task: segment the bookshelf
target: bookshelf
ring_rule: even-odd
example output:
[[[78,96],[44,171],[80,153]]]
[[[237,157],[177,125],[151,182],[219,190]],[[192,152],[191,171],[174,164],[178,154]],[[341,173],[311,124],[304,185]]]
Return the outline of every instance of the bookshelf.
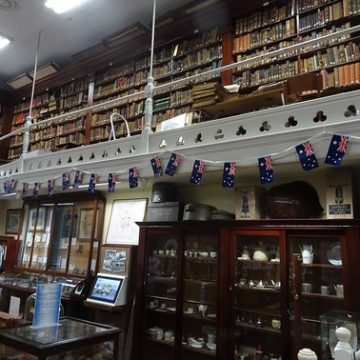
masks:
[[[34,97],[32,116],[37,121],[39,121],[81,108],[87,105],[88,101],[88,79],[84,78],[73,80],[59,87],[42,92]],[[74,116],[70,116],[60,122],[44,124],[40,126],[35,130],[31,131],[29,151],[39,150],[44,151],[55,151],[70,147],[74,145],[77,146],[84,143],[85,119],[86,113]],[[30,100],[24,98],[23,101],[14,105],[14,112],[11,124],[11,130],[13,131],[23,126],[30,107]],[[11,137],[8,153],[8,159],[11,160],[16,158],[22,154],[23,137],[21,134]]]
[[[235,20],[233,31],[233,61],[240,61],[291,45],[345,29],[357,24],[360,18],[360,8],[356,0],[297,0],[282,6],[271,5],[246,17]],[[359,43],[360,36],[340,36],[334,39],[320,42],[316,45],[306,47],[301,50],[288,50],[277,56],[265,60],[259,59],[252,64],[238,68],[233,71],[233,82],[240,84],[240,92],[249,93],[260,86],[287,79],[291,77],[313,72],[321,76],[323,90],[334,88],[342,89],[360,83],[359,58],[360,60]]]
[[[222,33],[219,27],[215,28],[180,39],[171,42],[155,50],[154,57],[153,76],[157,85],[168,83],[174,80],[209,70],[221,66],[222,52]],[[107,69],[95,73],[94,103],[99,103],[117,97],[143,90],[147,80],[150,60],[150,54],[146,53],[127,62],[115,65],[111,64]],[[104,141],[109,138],[110,130],[110,116],[113,111],[120,112],[128,121],[131,134],[139,133],[142,129],[144,124],[145,96],[140,96],[134,99],[121,101],[112,107],[105,110],[94,111],[91,118],[90,143]],[[154,96],[153,109],[153,129],[159,123],[170,118],[193,110],[192,103],[192,94],[191,90],[192,84],[188,84],[159,93]],[[125,124],[119,119],[115,124],[115,131],[117,137],[126,135]]]

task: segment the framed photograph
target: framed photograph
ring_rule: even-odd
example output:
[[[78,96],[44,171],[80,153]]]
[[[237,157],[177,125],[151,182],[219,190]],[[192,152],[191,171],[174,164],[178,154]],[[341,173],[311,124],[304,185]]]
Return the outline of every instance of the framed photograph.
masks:
[[[147,203],[147,199],[132,199],[130,200],[114,200],[112,206],[110,218],[106,240],[106,244],[138,245],[139,229],[138,225],[135,223],[138,221],[143,221],[144,219]]]
[[[44,207],[40,207],[38,212],[37,214],[37,209],[35,208],[30,209],[30,215],[29,217],[30,221],[29,228],[30,230],[34,230],[35,228],[35,223],[36,225],[36,230],[40,230],[41,231],[45,229],[45,222],[46,210]],[[37,218],[37,223],[36,220],[36,216]]]
[[[122,275],[128,275],[129,268],[130,262],[130,256],[131,246],[104,245],[106,246],[102,246],[100,258],[100,272],[106,273],[110,273]]]
[[[7,212],[6,216],[6,220],[5,233],[8,234],[18,234],[20,222],[21,214],[22,209],[8,209]]]
[[[94,216],[94,209],[80,209],[79,219],[78,224],[78,239],[79,241],[84,240],[89,240],[91,237],[91,233],[93,222],[97,220]],[[97,230],[97,226],[96,225],[94,233],[94,237],[96,237]]]

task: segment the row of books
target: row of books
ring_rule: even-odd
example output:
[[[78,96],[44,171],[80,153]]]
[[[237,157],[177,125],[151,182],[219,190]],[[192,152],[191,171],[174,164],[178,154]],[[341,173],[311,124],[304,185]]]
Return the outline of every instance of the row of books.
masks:
[[[57,126],[57,136],[65,135],[66,134],[76,131],[83,131],[84,129],[85,121],[84,123],[84,118],[83,118],[76,121],[67,123],[62,125]]]
[[[282,52],[279,55],[266,58],[260,58],[246,65],[238,66],[235,71],[241,71],[246,69],[250,69],[256,67],[276,61],[280,61],[289,57],[293,56],[297,54],[297,50],[291,49],[293,50],[287,50]],[[262,55],[272,51],[287,47],[295,44],[295,40],[293,38],[292,40],[279,43],[270,47],[266,47],[259,49],[252,53],[246,54],[236,54],[236,61],[238,62],[253,58],[253,57]]]
[[[154,111],[157,111],[166,109],[170,107],[170,96],[167,96],[165,97],[154,99],[153,103],[153,107]]]
[[[202,33],[190,40],[184,39],[183,41],[167,46],[155,51],[154,56],[154,64],[159,63],[170,58],[183,55],[195,51],[205,46],[208,46],[221,40],[222,31],[220,27],[216,27],[208,31]],[[150,65],[150,55],[146,55],[136,60],[132,60],[125,64],[113,66],[113,65],[104,71],[96,73],[95,82],[99,84],[99,83],[119,77],[129,75],[135,71],[139,71],[149,67]]]
[[[169,108],[161,112],[157,112],[153,114],[152,123],[154,127],[159,123],[161,122],[169,119],[182,114],[192,112],[192,105],[186,105],[181,107]]]
[[[344,14],[342,15],[347,16],[356,15],[360,14],[360,4],[359,0],[343,0],[343,10]]]
[[[351,42],[350,43],[336,47],[331,47],[326,49],[326,52],[318,52],[311,57],[304,59],[300,59],[300,65],[304,72],[316,70],[326,67],[348,62],[354,60],[360,59],[360,55],[359,44]]]
[[[99,141],[101,141],[109,138],[111,130],[111,125],[106,125],[108,126],[99,127],[92,129],[91,128],[90,137],[90,142]],[[132,133],[137,132],[142,130],[144,120],[142,116],[141,118],[135,119],[132,121],[128,122],[130,132]],[[115,133],[117,137],[124,136],[126,135],[126,128],[125,124],[123,122],[115,124]]]
[[[299,74],[299,66],[297,61],[288,61],[283,64],[273,64],[267,68],[257,70],[253,72],[249,70],[244,71],[241,75],[235,77],[234,82],[240,85],[240,88],[246,88],[248,87],[257,86],[271,82],[280,80]]]
[[[355,84],[360,84],[360,62],[356,62],[354,63],[348,64],[336,67],[330,70],[325,69],[321,71],[322,79],[322,85],[324,90],[331,88],[335,88],[354,85]]]
[[[296,25],[295,19],[289,19],[284,22],[278,23],[271,27],[267,28],[240,36],[233,39],[233,52],[239,52],[246,51],[259,46],[264,45],[270,42],[282,39],[282,38],[290,36],[295,35]]]
[[[307,15],[299,18],[299,32],[319,26],[322,26],[330,22],[338,20],[343,17],[343,6],[341,2],[338,2],[320,9],[316,12]]]
[[[326,4],[333,1],[334,0],[298,0],[298,10],[300,13],[305,11],[313,9]]]
[[[65,85],[60,88],[60,96],[63,97],[68,96],[80,91],[84,91],[87,89],[87,85],[88,81],[87,78],[81,78],[83,79],[78,79],[71,82]]]
[[[335,26],[334,24],[331,28],[324,28],[318,31],[314,31],[309,34],[300,36],[299,38],[299,42],[303,42],[321,37],[329,34],[338,32],[339,31],[344,30],[351,27],[350,22],[344,24]],[[300,52],[306,52],[311,51],[318,48],[326,47],[333,44],[344,41],[352,36],[349,34],[344,34],[338,37],[326,40],[322,40],[317,43],[310,45],[305,46],[300,49]]]
[[[280,7],[267,8],[262,11],[256,12],[247,17],[242,18],[236,20],[235,25],[235,34],[240,35],[257,29],[261,27],[267,26],[280,21],[294,14],[293,8],[291,4],[288,4]]]
[[[67,97],[60,98],[59,103],[59,110],[61,110],[65,108],[70,108],[83,103],[87,101],[87,93],[83,91],[79,91],[81,92],[76,92],[75,94],[67,96]]]

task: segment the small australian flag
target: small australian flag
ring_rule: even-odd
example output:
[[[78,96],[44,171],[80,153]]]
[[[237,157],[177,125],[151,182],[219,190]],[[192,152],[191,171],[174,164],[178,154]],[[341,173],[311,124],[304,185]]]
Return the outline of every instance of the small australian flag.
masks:
[[[274,171],[272,158],[270,155],[268,156],[258,158],[258,164],[260,176],[260,181],[263,185],[264,184],[272,182],[274,178],[273,173]]]
[[[235,174],[236,166],[235,162],[225,162],[224,165],[223,175],[222,182],[223,187],[228,187],[230,188],[234,186],[235,180]]]
[[[131,189],[134,188],[138,187],[138,172],[137,168],[133,168],[129,169],[129,186]]]
[[[168,163],[167,166],[165,173],[170,176],[174,176],[175,173],[181,161],[181,157],[179,154],[173,153],[172,153]]]
[[[27,193],[29,188],[29,184],[27,183],[23,183],[22,194],[23,199],[25,197]]]
[[[108,178],[108,192],[114,192],[115,190],[116,183],[117,177],[115,173],[109,173]]]
[[[62,178],[62,187],[64,191],[67,190],[70,186],[70,175],[67,171],[66,173],[63,173]]]
[[[77,189],[82,182],[83,174],[80,170],[76,170],[73,183],[73,187]]]
[[[38,182],[37,181],[34,185],[33,192],[33,198],[36,198],[38,194],[40,189],[40,185],[42,185]]]
[[[47,185],[48,196],[54,195],[53,194],[54,187],[55,183],[55,180],[53,179],[49,179]]]
[[[190,180],[190,183],[195,184],[200,184],[205,168],[205,162],[201,160],[195,160],[194,163]]]
[[[158,177],[162,176],[163,172],[161,160],[159,156],[156,157],[150,160],[152,168],[154,175],[155,178]]]
[[[96,174],[92,173],[90,176],[88,191],[91,193],[94,193],[95,191],[95,189],[97,181],[98,178]]]
[[[332,165],[340,166],[343,158],[345,155],[349,141],[349,136],[333,135],[330,144],[327,155],[325,161],[325,163]]]
[[[300,162],[302,166],[303,170],[308,171],[316,168],[319,166],[311,144],[308,140],[306,142],[300,145],[296,146],[296,150],[298,154]]]

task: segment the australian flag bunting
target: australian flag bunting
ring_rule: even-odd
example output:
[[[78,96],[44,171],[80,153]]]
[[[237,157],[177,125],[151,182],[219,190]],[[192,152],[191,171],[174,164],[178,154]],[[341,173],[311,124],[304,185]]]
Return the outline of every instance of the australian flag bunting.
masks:
[[[170,176],[174,176],[175,173],[182,159],[180,155],[175,153],[172,153],[168,163],[166,169],[165,173]]]
[[[268,156],[258,158],[258,164],[260,176],[260,182],[263,184],[270,183],[272,182],[274,178],[273,173],[274,171],[272,158],[270,155]]]
[[[235,174],[236,166],[235,162],[225,162],[224,165],[223,175],[222,182],[223,187],[227,187],[229,188],[234,187],[235,179]]]
[[[129,169],[129,186],[131,189],[134,188],[138,187],[138,169],[136,168],[133,168]]]
[[[296,146],[296,150],[298,154],[300,162],[302,166],[303,170],[307,171],[312,170],[318,167],[319,166],[311,144],[308,140],[306,142],[300,145]]]
[[[349,137],[347,136],[343,136],[334,134],[332,138],[330,144],[327,155],[325,161],[325,163],[332,165],[340,166],[343,158],[345,155],[349,141]]]
[[[48,196],[54,195],[53,194],[54,187],[55,185],[55,180],[53,179],[49,179],[51,180],[48,180],[47,186]]]
[[[95,191],[96,184],[98,179],[98,176],[95,174],[91,174],[90,177],[89,183],[88,190],[90,193],[94,193]]]
[[[195,160],[194,163],[190,180],[190,183],[195,184],[200,184],[203,174],[205,170],[205,162],[201,160]]]
[[[4,190],[6,194],[9,194],[14,192],[16,187],[17,181],[13,179],[11,180],[6,180],[4,183]]]
[[[66,173],[63,173],[62,178],[62,187],[64,191],[67,190],[70,186],[70,175],[67,171]]]
[[[36,198],[38,195],[40,189],[40,185],[42,185],[38,182],[37,181],[34,185],[33,192],[33,198]]]
[[[158,177],[162,176],[163,172],[161,160],[159,156],[156,156],[156,157],[150,160],[152,168],[154,175],[155,178]]]
[[[25,197],[27,193],[29,188],[29,184],[27,183],[23,183],[22,194],[22,198],[23,198]]]
[[[83,174],[80,170],[76,170],[73,183],[73,187],[77,189],[82,182]]]
[[[108,178],[108,192],[114,192],[115,190],[116,183],[117,177],[115,173],[109,173]]]

